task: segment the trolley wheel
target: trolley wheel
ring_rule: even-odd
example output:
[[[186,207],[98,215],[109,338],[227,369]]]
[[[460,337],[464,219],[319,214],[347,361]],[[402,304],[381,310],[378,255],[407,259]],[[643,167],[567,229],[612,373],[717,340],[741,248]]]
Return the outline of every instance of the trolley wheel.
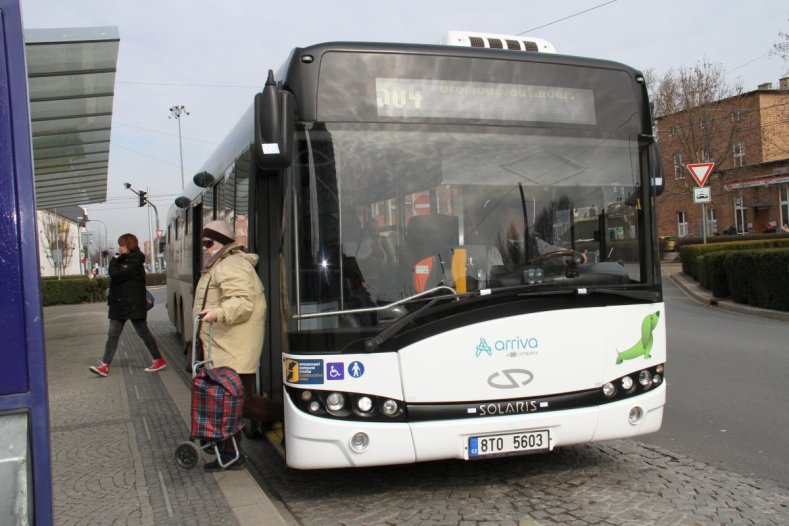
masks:
[[[178,466],[185,469],[191,469],[197,464],[200,457],[200,449],[196,444],[190,441],[185,441],[177,446],[175,452],[175,459]]]

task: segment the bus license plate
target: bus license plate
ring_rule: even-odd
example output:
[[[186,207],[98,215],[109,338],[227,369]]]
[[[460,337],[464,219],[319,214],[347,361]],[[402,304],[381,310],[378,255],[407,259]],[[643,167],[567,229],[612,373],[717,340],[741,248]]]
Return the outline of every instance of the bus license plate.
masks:
[[[478,458],[483,456],[515,454],[523,452],[546,451],[549,449],[549,434],[548,430],[534,431],[475,437],[470,437],[468,442],[469,458]]]

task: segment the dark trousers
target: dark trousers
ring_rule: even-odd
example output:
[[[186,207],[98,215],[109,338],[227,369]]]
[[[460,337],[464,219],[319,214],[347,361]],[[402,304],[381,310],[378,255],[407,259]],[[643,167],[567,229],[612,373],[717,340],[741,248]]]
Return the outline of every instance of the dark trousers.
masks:
[[[283,409],[282,404],[256,394],[255,373],[249,374],[239,374],[245,392],[244,403],[243,416],[254,422],[272,422],[282,421],[283,417]]]
[[[121,334],[126,320],[119,320],[111,319],[103,359],[103,363],[110,364],[116,352],[119,340]],[[161,356],[155,339],[148,327],[145,319],[140,319],[136,320],[130,320],[136,332],[140,336],[154,360],[159,359]]]
[[[282,421],[284,417],[282,404],[256,394],[255,373],[238,375],[245,390],[243,416],[251,421],[252,426],[262,422],[270,423]],[[232,442],[228,439],[223,442],[222,447],[222,452],[230,454],[233,450]],[[237,445],[242,452],[241,443],[243,436],[243,432],[239,431],[234,434]]]

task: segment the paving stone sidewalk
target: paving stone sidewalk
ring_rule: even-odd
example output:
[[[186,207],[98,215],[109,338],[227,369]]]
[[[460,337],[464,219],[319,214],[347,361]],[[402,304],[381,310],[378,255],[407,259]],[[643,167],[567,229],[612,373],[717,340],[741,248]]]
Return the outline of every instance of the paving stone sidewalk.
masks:
[[[101,357],[108,326],[105,304],[47,307],[44,311],[50,402],[50,417],[52,450],[54,517],[56,525],[117,524],[153,525],[164,524],[238,524],[213,476],[198,468],[184,471],[175,464],[173,454],[177,445],[189,437],[189,431],[157,373],[144,373],[151,360],[140,339],[127,323],[108,378],[101,378],[89,372],[88,367]],[[163,306],[153,310],[148,322],[155,326],[157,318],[165,315]]]

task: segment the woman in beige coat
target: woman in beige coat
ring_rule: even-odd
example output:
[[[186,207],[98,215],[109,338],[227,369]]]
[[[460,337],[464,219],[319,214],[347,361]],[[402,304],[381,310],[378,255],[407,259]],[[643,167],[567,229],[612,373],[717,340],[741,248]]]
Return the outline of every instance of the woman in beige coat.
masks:
[[[205,267],[196,289],[193,316],[201,315],[200,337],[204,348],[208,348],[208,326],[213,323],[211,339],[211,356],[214,367],[230,366],[238,373],[244,387],[245,394],[243,416],[255,422],[275,420],[277,416],[266,399],[256,394],[255,375],[259,367],[264,335],[264,322],[266,314],[266,302],[262,284],[255,269],[258,259],[257,255],[248,254],[236,243],[234,233],[226,221],[212,221],[205,226],[202,233],[202,245]],[[227,469],[243,469],[245,462],[244,454]],[[221,469],[215,460],[205,465],[206,470],[213,471]],[[240,446],[241,431],[234,436]]]

